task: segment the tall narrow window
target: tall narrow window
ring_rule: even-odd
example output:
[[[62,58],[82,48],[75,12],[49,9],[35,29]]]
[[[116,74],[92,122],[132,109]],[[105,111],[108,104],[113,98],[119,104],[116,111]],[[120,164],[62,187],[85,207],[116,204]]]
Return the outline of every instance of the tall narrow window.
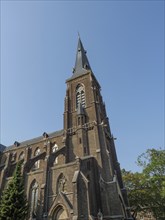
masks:
[[[37,160],[34,165],[35,170],[36,169],[39,169],[40,165],[40,160]],[[38,156],[41,152],[39,148],[38,147],[35,151],[34,156]]]
[[[31,203],[30,205],[31,205],[30,209],[31,207],[30,213],[31,211],[31,216],[35,217],[36,215],[38,203],[38,195],[39,187],[37,182],[36,181],[34,182],[33,183],[30,190],[31,190],[30,194],[31,192],[31,201],[30,199]]]
[[[57,146],[56,142],[52,148],[52,151],[53,153],[57,151],[58,149],[58,144]],[[54,164],[58,164],[58,157],[56,157]]]
[[[78,84],[77,88],[76,89],[76,107],[77,109],[80,102],[82,105],[82,107],[85,107],[85,103],[86,105],[85,100],[85,93],[84,86],[82,84]]]

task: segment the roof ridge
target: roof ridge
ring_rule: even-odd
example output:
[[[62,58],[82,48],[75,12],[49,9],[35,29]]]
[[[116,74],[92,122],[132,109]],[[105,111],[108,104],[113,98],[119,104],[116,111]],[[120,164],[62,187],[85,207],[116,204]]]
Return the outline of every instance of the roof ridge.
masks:
[[[23,147],[27,145],[33,144],[43,140],[43,136],[39,136],[31,139],[29,139],[18,143],[20,144],[19,147]],[[59,133],[59,135],[63,134],[64,129],[56,131],[49,133],[48,134],[48,135],[50,138],[58,135]],[[11,145],[5,148],[5,151],[7,151],[11,149],[16,148],[14,144],[12,145]]]

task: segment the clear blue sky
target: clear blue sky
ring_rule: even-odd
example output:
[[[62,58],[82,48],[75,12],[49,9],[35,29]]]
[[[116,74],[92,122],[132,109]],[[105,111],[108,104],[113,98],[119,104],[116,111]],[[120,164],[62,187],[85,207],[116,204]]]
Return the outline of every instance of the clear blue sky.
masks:
[[[79,30],[92,69],[102,88],[102,95],[106,105],[112,132],[116,138],[116,147],[121,168],[134,171],[139,170],[135,163],[137,156],[150,147],[164,148],[164,1],[65,1],[48,1],[1,1],[1,130],[0,135],[1,143],[7,146],[13,144],[16,140],[20,142],[42,135],[43,131],[50,132],[63,129],[64,98],[66,89],[65,80],[71,76],[74,64],[78,38],[77,34]]]

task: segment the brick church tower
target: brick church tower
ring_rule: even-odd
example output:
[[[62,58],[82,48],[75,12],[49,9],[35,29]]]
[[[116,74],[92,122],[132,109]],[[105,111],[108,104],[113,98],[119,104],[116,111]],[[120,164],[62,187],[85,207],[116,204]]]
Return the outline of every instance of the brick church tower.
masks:
[[[25,179],[25,187],[29,204],[29,220],[35,219],[38,220],[42,219],[57,220],[91,220],[112,219],[116,220],[127,219],[131,219],[128,207],[127,195],[123,185],[119,162],[118,162],[115,148],[114,139],[110,129],[109,121],[106,112],[105,106],[100,91],[100,86],[91,68],[80,38],[79,37],[78,43],[75,66],[73,70],[73,75],[66,82],[67,86],[66,93],[64,111],[64,129],[50,134],[44,132],[42,136],[31,140],[25,141],[21,143],[17,142],[1,151],[0,156],[1,161],[0,168],[0,187],[2,192],[6,184],[12,177],[15,166],[19,160],[23,160],[23,172]]]

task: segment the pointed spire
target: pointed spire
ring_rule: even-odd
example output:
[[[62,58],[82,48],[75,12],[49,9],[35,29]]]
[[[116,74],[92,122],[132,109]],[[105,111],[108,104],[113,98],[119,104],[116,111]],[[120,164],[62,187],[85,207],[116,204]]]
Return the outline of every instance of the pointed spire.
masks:
[[[73,72],[73,76],[80,75],[85,73],[89,70],[91,70],[91,69],[88,59],[86,55],[86,51],[84,49],[83,45],[81,41],[80,37],[79,35],[78,44],[76,58],[75,66]]]

